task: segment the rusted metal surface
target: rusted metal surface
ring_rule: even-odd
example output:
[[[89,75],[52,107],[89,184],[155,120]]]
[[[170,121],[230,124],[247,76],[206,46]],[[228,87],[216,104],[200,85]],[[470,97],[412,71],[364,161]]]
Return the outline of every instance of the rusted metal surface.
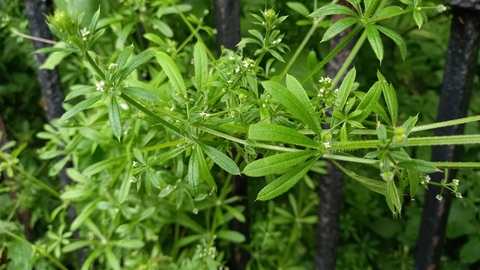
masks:
[[[480,12],[461,8],[455,6],[451,9],[453,15],[449,45],[446,57],[446,63],[441,97],[437,121],[446,121],[466,116],[469,101],[471,94],[480,45]],[[419,270],[429,270],[440,269],[439,262],[443,246],[445,232],[451,201],[451,194],[445,190],[442,201],[436,200],[436,195],[440,193],[440,187],[430,185],[425,196],[425,201],[414,269]],[[432,153],[432,161],[458,161],[462,146],[435,146]],[[442,136],[462,134],[464,130],[464,125],[456,125],[435,130],[435,136]],[[436,173],[431,175],[432,181],[439,182],[444,178],[444,173]],[[448,181],[455,177],[456,171],[450,170]],[[461,1],[467,3],[473,1]]]
[[[317,210],[318,216],[318,220],[316,236],[317,240],[317,245],[315,261],[315,270],[334,270],[335,268],[338,250],[338,245],[340,233],[340,215],[343,198],[344,175],[342,171],[335,166],[331,161],[328,161],[326,175],[321,176],[318,193],[320,199],[320,203]],[[342,66],[353,48],[355,42],[353,40],[329,61],[327,68],[327,75],[331,78],[335,77],[339,70]],[[334,49],[344,38],[351,30],[351,27],[333,38],[330,42],[330,50]],[[335,22],[345,17],[345,15],[334,15],[331,22]],[[349,6],[348,2],[341,0],[339,4]]]
[[[215,14],[215,25],[217,32],[216,38],[217,56],[221,56],[221,47],[223,46],[227,49],[236,50],[236,46],[240,41],[240,0],[215,0],[214,4]],[[242,234],[246,237],[246,245],[249,241],[249,211],[247,198],[248,192],[247,177],[244,177],[237,175],[232,176],[231,189],[231,196],[237,196],[241,198],[231,206],[244,206],[245,210],[244,214],[246,221],[242,223],[235,219],[231,220],[229,223],[229,229],[236,231]],[[250,253],[237,244],[231,244],[231,257],[228,263],[229,268],[233,270],[244,270],[250,258]],[[232,153],[234,157],[239,154],[233,149]]]

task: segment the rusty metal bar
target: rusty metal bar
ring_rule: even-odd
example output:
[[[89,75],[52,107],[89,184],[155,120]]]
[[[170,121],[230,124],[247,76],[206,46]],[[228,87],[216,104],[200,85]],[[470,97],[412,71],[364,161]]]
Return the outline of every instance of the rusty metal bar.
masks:
[[[444,78],[437,121],[446,121],[466,116],[469,101],[471,94],[480,43],[480,12],[453,6],[452,11],[453,17],[451,27],[450,39],[446,59]],[[419,270],[429,270],[440,269],[439,262],[443,246],[445,232],[451,201],[451,194],[446,191],[442,194],[443,198],[440,202],[435,196],[440,193],[440,188],[436,186],[429,186],[425,196],[425,201],[414,269]],[[462,146],[438,146],[433,148],[432,161],[458,161]],[[462,134],[464,130],[464,124],[435,130],[435,136],[442,136]],[[444,178],[444,173],[435,173],[430,176],[432,181],[439,182]],[[456,171],[450,171],[448,181],[455,177]]]

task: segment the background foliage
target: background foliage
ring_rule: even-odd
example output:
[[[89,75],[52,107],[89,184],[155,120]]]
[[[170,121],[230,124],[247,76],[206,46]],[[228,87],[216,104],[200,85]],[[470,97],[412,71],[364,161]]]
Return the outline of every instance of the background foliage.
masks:
[[[190,196],[190,187],[181,178],[188,165],[181,159],[184,151],[195,151],[189,141],[177,141],[158,136],[161,127],[154,125],[142,112],[122,108],[121,116],[132,120],[123,126],[124,140],[135,149],[150,148],[149,152],[132,151],[132,157],[113,136],[111,127],[107,126],[108,109],[102,106],[93,114],[76,115],[77,128],[61,133],[49,127],[41,128],[45,122],[39,88],[32,76],[35,69],[31,41],[16,35],[14,31],[28,34],[28,26],[22,1],[2,0],[0,4],[2,21],[0,27],[1,56],[0,65],[0,105],[9,137],[16,140],[21,150],[19,167],[49,185],[58,188],[58,180],[54,176],[60,169],[55,160],[57,144],[65,143],[67,156],[76,162],[77,167],[68,171],[76,187],[64,192],[61,200],[45,194],[43,190],[24,177],[16,177],[15,181],[3,181],[0,186],[0,254],[8,248],[8,264],[0,265],[0,269],[33,269],[27,262],[35,264],[36,269],[54,269],[53,262],[38,250],[45,250],[68,267],[75,267],[73,250],[84,246],[100,268],[117,268],[120,261],[132,269],[215,269],[223,266],[231,255],[228,244],[244,242],[244,236],[228,229],[227,222],[232,219],[245,220],[245,214],[250,216],[251,242],[244,246],[251,254],[250,269],[312,269],[315,252],[315,232],[318,182],[325,172],[324,163],[318,162],[312,172],[287,193],[267,202],[254,201],[258,192],[267,183],[261,178],[248,178],[250,213],[245,213],[243,208],[229,206],[239,198],[229,196],[230,176],[213,165],[212,174],[217,181],[218,191],[211,194],[202,187],[207,196],[195,199]],[[400,107],[400,123],[419,112],[419,125],[435,122],[442,79],[451,18],[448,13],[431,12],[429,24],[418,30],[412,18],[394,18],[386,23],[404,37],[409,51],[405,62],[391,40],[384,39],[385,59],[380,66],[372,50],[365,45],[355,60],[358,87],[365,90],[378,79],[372,71],[377,68],[395,85]],[[342,213],[338,269],[412,269],[416,242],[418,235],[424,192],[421,188],[413,201],[405,200],[402,218],[393,219],[383,196],[372,192],[355,181],[347,179]],[[191,62],[195,41],[188,42],[181,51],[174,51],[191,33],[168,1],[67,1],[57,0],[54,7],[72,12],[84,12],[87,26],[97,8],[101,4],[100,26],[106,26],[106,31],[94,49],[104,63],[111,63],[127,45],[135,44],[134,54],[138,54],[148,47],[157,47],[170,54],[176,54],[175,63],[186,78],[195,75]],[[479,171],[467,169],[460,172],[462,200],[454,200],[447,228],[447,243],[441,264],[446,269],[467,269],[480,260],[479,249],[480,216],[478,212],[480,176]],[[241,36],[250,37],[249,29],[261,29],[250,14],[271,6],[281,14],[290,16],[280,25],[283,41],[294,52],[308,29],[308,19],[289,7],[289,2],[277,0],[262,1],[244,0],[242,4]],[[76,57],[56,54],[50,63],[51,67],[58,66],[66,96],[76,84],[95,85],[89,65]],[[214,48],[213,2],[206,1],[182,1],[179,6],[200,34],[209,48]],[[314,53],[317,59],[323,59],[328,52],[328,43],[318,43],[330,23],[325,21],[290,70],[300,80],[312,67],[306,58]],[[169,88],[157,65],[149,63],[140,67],[128,78],[149,81],[162,90]],[[26,209],[31,213],[30,224],[26,224],[35,236],[35,247],[21,241],[23,229],[16,219],[15,211]],[[72,200],[82,221],[71,226],[71,230],[80,228],[80,241],[72,239],[65,218],[65,206]],[[461,161],[480,161],[478,146],[466,146]],[[269,76],[279,75],[285,64],[268,55],[263,64],[272,63]],[[474,91],[469,110],[470,115],[480,115],[480,99],[478,91]],[[410,152],[412,157],[429,160],[430,150],[419,147]],[[351,164],[350,169],[373,177],[377,172]],[[478,122],[466,126],[466,134],[480,134]],[[213,64],[224,69],[232,68],[233,64],[223,59]],[[256,48],[248,45],[242,55],[253,56]],[[312,1],[302,1],[311,13],[314,9]],[[139,164],[123,172],[135,159]],[[10,198],[8,191],[18,193],[18,198]],[[128,164],[117,157],[127,154]],[[242,59],[232,55],[234,63],[241,63]],[[424,5],[437,6],[438,2],[423,2]],[[19,236],[15,238],[2,232],[9,231]],[[473,89],[479,89],[478,75]],[[130,192],[125,193],[126,185],[132,185]],[[283,56],[287,62],[291,52]],[[191,110],[203,111],[200,106]],[[172,149],[165,154],[163,148]]]

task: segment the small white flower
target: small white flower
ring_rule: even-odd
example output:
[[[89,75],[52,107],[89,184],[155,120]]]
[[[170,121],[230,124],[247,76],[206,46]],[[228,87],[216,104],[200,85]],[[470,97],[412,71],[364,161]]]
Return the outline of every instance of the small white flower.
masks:
[[[277,38],[277,43],[279,43],[283,40],[280,38],[278,40]]]
[[[243,62],[243,66],[246,68],[250,67],[249,66],[249,64],[247,60],[244,60]]]
[[[460,199],[463,198],[461,194],[462,193],[456,193],[456,197]]]
[[[324,88],[320,88],[319,92],[322,93],[326,90]]]
[[[205,115],[206,118],[210,117],[210,115],[211,114],[207,113]]]
[[[89,32],[85,26],[82,30],[81,28],[81,32],[80,30],[82,36],[84,37],[90,34],[90,30]]]
[[[229,60],[233,60],[232,61],[235,59],[233,58],[235,57],[231,56],[230,55]]]
[[[453,179],[452,182],[455,186],[458,186],[459,182],[459,180],[457,179]]]
[[[323,143],[325,147],[326,148],[330,148],[331,146],[330,147],[330,142],[327,142]]]
[[[437,8],[437,12],[441,13],[447,9],[446,6],[442,5],[438,5]]]
[[[263,102],[262,107],[265,108],[266,106],[265,102],[264,104]]]
[[[104,91],[103,87],[105,86],[105,82],[103,80],[99,82],[96,84],[96,89],[99,91],[104,92]]]
[[[235,73],[238,73],[240,71],[240,67],[238,67],[235,69]]]
[[[128,104],[124,103],[120,103],[120,107],[125,110],[128,110],[129,108]]]
[[[116,63],[112,63],[109,65],[109,69],[111,69],[111,70],[115,68],[116,66],[117,68],[117,64]]]
[[[437,196],[436,194],[436,199],[440,201],[444,198],[439,194]]]
[[[194,63],[194,58],[192,58],[190,63],[193,65],[195,62]]]
[[[192,210],[193,214],[197,215],[199,211],[198,208],[195,208]]]
[[[429,182],[431,179],[429,175],[426,175],[425,178],[425,182],[428,183],[429,183]]]
[[[231,84],[232,82],[233,84],[233,80],[228,80],[227,83]]]
[[[137,161],[133,161],[132,166],[133,167],[137,167],[138,163]]]
[[[204,15],[208,15],[209,13],[209,11],[210,10],[206,9],[203,11]]]

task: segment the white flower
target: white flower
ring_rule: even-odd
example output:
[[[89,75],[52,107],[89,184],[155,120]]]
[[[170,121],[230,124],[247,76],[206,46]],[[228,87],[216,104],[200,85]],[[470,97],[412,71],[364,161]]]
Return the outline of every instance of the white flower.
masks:
[[[235,57],[231,56],[230,55],[229,60],[233,60],[232,61],[235,59],[233,58]]]
[[[115,63],[111,63],[108,68],[112,70],[116,67],[117,67],[117,64]]]
[[[459,180],[457,179],[453,179],[452,182],[455,186],[458,186],[459,182]]]
[[[461,194],[462,193],[456,193],[456,197],[460,199],[463,198]]]
[[[192,210],[193,214],[197,215],[199,211],[198,208],[195,208]]]
[[[330,148],[331,146],[330,147],[330,142],[327,142],[323,143],[325,147],[326,148]]]
[[[235,69],[235,73],[238,73],[240,71],[240,67],[238,67]]]
[[[440,201],[444,198],[439,194],[437,196],[436,194],[436,199]]]
[[[133,167],[137,167],[138,163],[137,161],[133,161],[132,166]]]
[[[80,31],[83,37],[84,37],[90,34],[90,30],[89,32],[85,26],[82,30],[81,28],[81,31]]]
[[[425,182],[428,183],[429,183],[429,182],[431,179],[429,175],[426,175],[425,178]]]
[[[103,87],[105,86],[105,82],[103,80],[99,82],[96,84],[96,90],[103,92],[104,92],[104,88]]]

